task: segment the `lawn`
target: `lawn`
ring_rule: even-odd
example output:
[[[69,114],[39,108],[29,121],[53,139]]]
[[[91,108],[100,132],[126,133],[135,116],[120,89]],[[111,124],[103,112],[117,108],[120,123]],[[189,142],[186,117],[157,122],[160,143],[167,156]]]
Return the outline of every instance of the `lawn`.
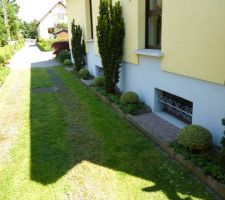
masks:
[[[67,72],[62,68],[54,68],[52,69],[38,69],[32,70],[30,83],[31,88],[28,87],[22,120],[24,124],[20,132],[18,141],[12,151],[8,162],[0,165],[0,199],[33,199],[55,199],[116,199],[120,200],[135,199],[152,199],[156,200],[167,199],[213,199],[212,195],[207,191],[204,185],[196,180],[179,165],[171,160],[154,144],[124,120],[118,117],[116,113],[97,98],[93,92],[80,83],[71,72]],[[48,87],[58,87],[58,92],[34,92],[33,88]]]

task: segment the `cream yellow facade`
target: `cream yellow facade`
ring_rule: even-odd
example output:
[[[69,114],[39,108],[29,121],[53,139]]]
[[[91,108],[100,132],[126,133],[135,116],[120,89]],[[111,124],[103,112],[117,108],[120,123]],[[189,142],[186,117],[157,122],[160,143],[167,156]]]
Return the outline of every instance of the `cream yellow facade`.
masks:
[[[145,0],[134,0],[130,1],[126,0],[120,0],[121,4],[123,8],[123,12],[125,23],[126,35],[124,45],[124,61],[131,63],[138,64],[138,56],[135,52],[135,50],[144,48],[145,44]],[[72,19],[75,19],[76,23],[80,24],[84,31],[85,36],[85,40],[89,40],[91,32],[90,21],[89,0],[67,0],[68,13],[69,19],[69,24],[71,24]],[[95,53],[97,55],[99,55],[98,51],[98,47],[96,35],[97,18],[98,14],[100,0],[92,0],[92,5],[93,25]]]
[[[184,103],[183,107],[188,106],[190,123],[202,125],[212,132],[214,142],[219,145],[223,132],[223,127],[220,120],[225,117],[225,89],[224,85],[225,77],[225,0],[162,0],[162,21],[161,44],[161,50],[153,50],[145,49],[146,34],[145,30],[146,22],[146,0],[120,0],[122,6],[126,32],[124,46],[124,56],[118,86],[121,91],[133,91],[137,93],[141,100],[151,107],[154,113],[180,128],[187,125],[183,121],[165,112],[160,102],[160,96],[164,93],[171,94],[176,101],[177,97],[189,102],[188,105]],[[100,76],[102,72],[102,66],[101,59],[98,52],[98,45],[96,35],[97,18],[100,0],[67,0],[69,26],[74,18],[76,23],[81,25],[83,29],[87,52],[87,68],[93,76]],[[93,40],[91,36],[90,2],[92,2],[93,32]],[[176,113],[187,118],[187,112],[179,108],[175,108]]]
[[[170,72],[195,78],[223,85],[225,84],[225,0],[165,0],[163,2],[162,38],[162,51],[164,54],[161,65],[161,69]]]

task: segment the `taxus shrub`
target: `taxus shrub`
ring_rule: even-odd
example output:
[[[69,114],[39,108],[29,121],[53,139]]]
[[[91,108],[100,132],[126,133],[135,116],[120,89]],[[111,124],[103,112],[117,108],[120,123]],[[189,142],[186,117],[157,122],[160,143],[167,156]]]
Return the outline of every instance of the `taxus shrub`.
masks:
[[[75,65],[75,70],[78,72],[83,68],[86,66],[86,54],[85,43],[82,36],[82,30],[80,26],[75,24],[75,22],[73,19],[71,28],[72,36],[71,42],[72,48],[72,54],[74,59]]]
[[[122,16],[122,10],[120,2],[116,2],[113,6],[111,0],[100,0],[98,23],[96,28],[97,32],[98,43],[99,51],[101,57],[103,68],[104,75],[105,79],[105,86],[106,92],[111,93],[115,93],[117,90],[116,86],[119,81],[119,75],[120,71],[119,70],[121,66],[123,54],[123,48],[125,33],[125,29],[124,20]]]

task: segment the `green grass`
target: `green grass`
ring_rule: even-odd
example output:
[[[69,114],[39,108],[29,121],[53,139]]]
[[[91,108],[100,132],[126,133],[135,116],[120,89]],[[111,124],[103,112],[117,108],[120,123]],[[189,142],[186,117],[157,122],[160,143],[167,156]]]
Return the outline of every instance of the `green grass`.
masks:
[[[32,69],[32,81],[31,85],[32,83],[31,87],[34,88],[47,87],[51,87],[52,85],[52,84],[48,76],[48,74],[46,70],[47,69]]]
[[[26,102],[24,106],[24,113],[22,119],[23,126],[20,132],[18,141],[11,153],[10,159],[7,163],[0,165],[0,199],[23,199],[30,200],[43,199],[48,200],[55,199],[116,199],[121,200],[138,199],[205,199],[214,199],[201,183],[195,180],[183,169],[177,164],[172,161],[153,144],[125,121],[119,118],[114,111],[105,105],[88,89],[75,79],[73,74],[67,72],[62,68],[54,68],[53,72],[48,73],[44,70],[32,70],[31,81],[31,87],[45,87],[51,85],[57,86],[60,90],[56,93],[29,93],[29,83],[27,83]],[[64,83],[56,76],[54,72],[64,81]]]
[[[1,67],[0,65],[0,88],[2,86],[5,80],[8,75],[10,70],[8,69],[10,68],[5,67]]]

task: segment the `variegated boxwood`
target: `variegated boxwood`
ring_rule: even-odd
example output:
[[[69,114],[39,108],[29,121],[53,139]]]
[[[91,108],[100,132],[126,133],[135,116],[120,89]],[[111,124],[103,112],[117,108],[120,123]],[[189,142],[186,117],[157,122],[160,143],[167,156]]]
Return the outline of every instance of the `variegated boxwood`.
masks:
[[[180,130],[178,137],[178,143],[186,148],[191,151],[197,151],[199,152],[204,151],[208,149],[212,146],[212,136],[210,132],[210,131],[203,127],[198,125],[189,125]]]

